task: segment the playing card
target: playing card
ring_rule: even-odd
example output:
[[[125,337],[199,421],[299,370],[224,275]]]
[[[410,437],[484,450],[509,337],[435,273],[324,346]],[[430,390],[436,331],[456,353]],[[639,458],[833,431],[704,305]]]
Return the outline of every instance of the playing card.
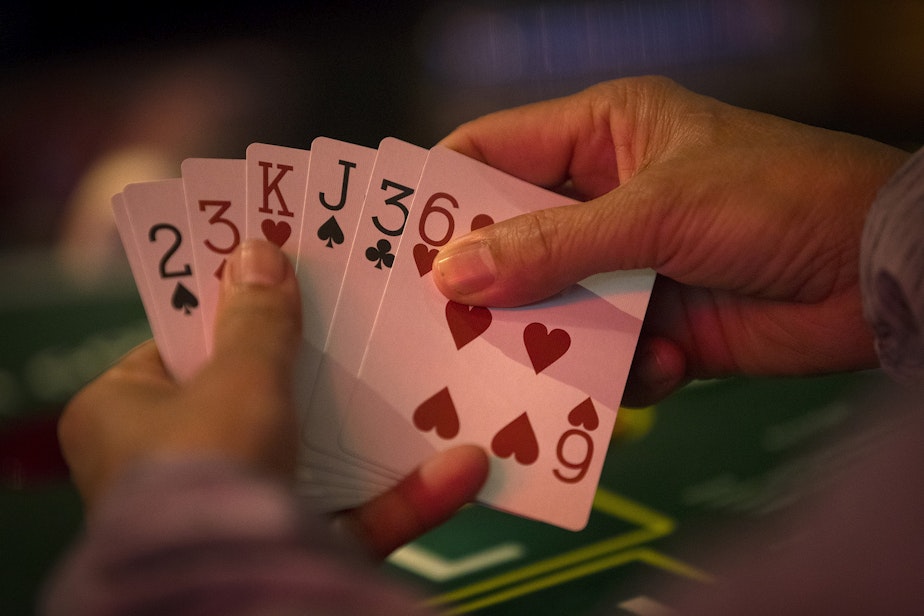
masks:
[[[313,356],[300,370],[299,379],[313,383],[334,311],[376,153],[375,149],[319,136],[312,141],[304,211],[298,251],[296,272],[302,297],[303,319],[303,337],[309,347],[315,350]]]
[[[349,489],[342,499],[328,501],[335,509],[355,505],[394,483],[395,475],[378,469],[339,449],[340,415],[345,412],[357,378],[363,355],[387,281],[394,264],[395,252],[412,204],[417,183],[427,156],[427,149],[393,138],[386,138],[380,143],[350,254],[308,413],[304,419],[303,432],[307,449],[305,459],[314,471],[315,480],[327,483],[330,492]]]
[[[115,224],[121,240],[127,260],[138,290],[158,350],[166,365],[174,365],[173,355],[170,343],[162,328],[159,314],[158,305],[152,293],[144,272],[136,244],[134,234],[125,205],[123,196],[120,192],[112,197],[112,208]]]
[[[245,188],[245,162],[241,160],[202,158],[190,158],[181,162],[181,168],[195,269],[198,273],[200,307],[206,339],[206,352],[211,355],[213,329],[220,288],[220,283],[226,259],[240,243],[245,223],[244,214]]]
[[[177,379],[184,380],[192,376],[206,358],[206,340],[199,298],[199,286],[195,272],[182,179],[170,179],[160,181],[130,184],[125,187],[122,194],[138,253],[138,259],[160,319],[159,328],[163,333],[171,354],[164,358],[168,369]]]
[[[311,153],[305,150],[254,142],[246,150],[246,238],[257,237],[271,241],[280,247],[294,262],[297,258],[299,238],[304,210]]]
[[[469,230],[531,210],[567,204],[570,200],[519,180],[443,147],[431,149],[362,365],[341,435],[343,449],[403,476],[436,450],[463,443],[480,443],[491,455],[491,475],[478,500],[500,509],[575,530],[586,525],[654,274],[637,272],[604,276],[574,287],[545,302],[518,309],[470,307],[447,301],[432,284],[432,261],[439,247]],[[409,434],[424,437],[425,447]]]

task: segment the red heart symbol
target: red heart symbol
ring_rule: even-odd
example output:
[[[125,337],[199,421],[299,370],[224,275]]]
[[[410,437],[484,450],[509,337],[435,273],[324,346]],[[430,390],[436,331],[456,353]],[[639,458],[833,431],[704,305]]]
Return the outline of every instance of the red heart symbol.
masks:
[[[413,254],[420,276],[422,277],[431,271],[433,262],[438,250],[429,248],[426,244],[418,243],[413,247]]]
[[[444,439],[454,438],[458,433],[460,428],[458,415],[448,390],[448,386],[444,388],[420,404],[414,412],[413,417],[413,424],[424,433],[434,429],[438,436]]]
[[[563,356],[570,346],[571,342],[569,334],[561,329],[554,329],[550,331],[543,324],[536,322],[528,325],[524,330],[523,337],[527,352],[537,374]]]
[[[489,309],[482,307],[470,306],[450,301],[446,305],[445,312],[446,320],[456,346],[458,350],[485,332],[492,322],[492,315]]]
[[[496,433],[491,442],[491,448],[494,454],[502,458],[507,458],[512,455],[520,463],[526,465],[532,464],[538,459],[539,451],[537,439],[526,413],[523,413]]]
[[[598,427],[599,423],[598,417],[592,402],[590,398],[587,399],[574,408],[568,415],[568,420],[570,424],[576,427],[583,427],[589,431],[593,431]]]
[[[269,219],[264,219],[261,224],[261,229],[266,239],[281,247],[287,241],[291,234],[291,228],[289,224],[284,221],[275,222]]]
[[[490,216],[486,214],[479,214],[474,217],[471,222],[471,230],[474,231],[480,228],[494,224],[494,220]]]

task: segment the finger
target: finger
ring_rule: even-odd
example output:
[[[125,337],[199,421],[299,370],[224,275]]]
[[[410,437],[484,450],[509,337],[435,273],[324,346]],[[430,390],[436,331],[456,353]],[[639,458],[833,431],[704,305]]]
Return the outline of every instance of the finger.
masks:
[[[447,520],[461,507],[474,499],[488,476],[488,458],[482,449],[472,445],[465,445],[442,452],[424,464],[392,489],[358,508],[342,515],[340,522],[366,545],[377,556],[383,558],[398,547],[412,540]]]
[[[154,342],[150,340],[133,349],[114,365],[75,394],[64,408],[57,425],[58,438],[63,456],[70,469],[71,477],[87,506],[92,505],[101,489],[108,484],[113,474],[119,469],[121,460],[132,457],[132,447],[136,444],[135,433],[125,429],[126,415],[112,412],[113,408],[127,400],[133,400],[139,407],[146,406],[176,390],[177,384],[166,370]]]
[[[251,240],[246,242],[230,257],[225,265],[215,325],[212,358],[188,385],[186,404],[197,411],[182,419],[185,432],[175,436],[186,447],[213,448],[269,470],[287,472],[295,466],[295,414],[293,406],[293,385],[295,362],[301,338],[300,297],[292,265],[278,247],[268,242]]]
[[[619,184],[619,167],[616,155],[616,149],[606,125],[611,119],[603,114],[611,109],[595,104],[594,96],[583,96],[548,101],[493,113],[461,126],[439,143],[530,183],[559,191],[568,183],[568,193],[580,199],[587,199],[604,193]],[[591,132],[602,128],[602,133]]]
[[[686,381],[686,356],[681,348],[672,340],[660,337],[644,338],[639,339],[627,379],[621,405],[632,408],[645,407],[659,402],[681,387]]]
[[[273,243],[248,239],[228,260],[223,278],[214,334],[214,348],[217,359],[232,358],[243,360],[257,355],[260,363],[270,362],[275,367],[287,367],[296,349],[301,327],[299,294],[292,266],[285,256]]]
[[[129,351],[115,364],[98,378],[103,379],[117,379],[122,380],[129,379],[148,380],[159,383],[165,383],[173,380],[167,371],[155,342],[151,338],[141,343]]]
[[[668,141],[657,136],[662,124],[641,121],[644,116],[655,116],[672,101],[686,100],[693,95],[668,79],[652,77],[616,80],[596,85],[574,95],[496,112],[462,125],[442,140],[441,144],[536,185],[557,189],[568,183],[573,188],[568,192],[583,200],[595,198],[626,182],[662,149],[668,147]]]
[[[628,185],[593,201],[532,212],[479,229],[447,244],[438,254],[434,263],[434,283],[447,298],[466,304],[504,307],[522,305],[543,299],[590,275],[605,271],[635,269],[660,265],[663,247],[658,245],[657,236],[670,227],[671,210],[660,206],[667,201],[642,204],[643,197],[632,198],[634,193]],[[648,224],[657,219],[659,226],[655,231]]]

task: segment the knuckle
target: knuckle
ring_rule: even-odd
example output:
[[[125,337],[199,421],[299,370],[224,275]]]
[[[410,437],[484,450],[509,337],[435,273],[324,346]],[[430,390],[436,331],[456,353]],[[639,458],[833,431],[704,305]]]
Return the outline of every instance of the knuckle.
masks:
[[[597,98],[610,104],[614,102],[623,103],[633,100],[643,100],[653,97],[661,97],[681,88],[675,81],[668,77],[657,75],[642,75],[625,77],[595,84],[587,88],[586,93],[592,97]]]
[[[513,230],[514,235],[511,239],[518,248],[513,255],[518,265],[545,269],[561,259],[562,249],[559,233],[560,229],[553,215],[551,210],[538,210],[523,215]]]

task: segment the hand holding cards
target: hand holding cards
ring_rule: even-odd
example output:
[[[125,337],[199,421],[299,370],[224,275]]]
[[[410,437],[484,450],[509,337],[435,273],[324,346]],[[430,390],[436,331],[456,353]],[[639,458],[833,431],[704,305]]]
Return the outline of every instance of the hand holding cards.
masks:
[[[586,524],[654,277],[650,271],[620,272],[593,277],[547,301],[516,309],[469,307],[445,300],[432,282],[433,259],[440,247],[473,229],[529,211],[569,203],[566,198],[529,184],[445,148],[428,150],[388,137],[376,150],[319,136],[308,151],[253,143],[242,160],[189,159],[182,166],[182,179],[130,185],[112,200],[117,223],[153,332],[167,366],[178,379],[188,378],[210,354],[210,335],[223,259],[246,237],[260,237],[278,244],[294,260],[303,302],[303,349],[296,380],[303,435],[300,489],[318,508],[333,510],[354,506],[383,491],[439,450],[463,443],[477,443],[491,455],[491,475],[478,500],[499,509],[578,531]]]

